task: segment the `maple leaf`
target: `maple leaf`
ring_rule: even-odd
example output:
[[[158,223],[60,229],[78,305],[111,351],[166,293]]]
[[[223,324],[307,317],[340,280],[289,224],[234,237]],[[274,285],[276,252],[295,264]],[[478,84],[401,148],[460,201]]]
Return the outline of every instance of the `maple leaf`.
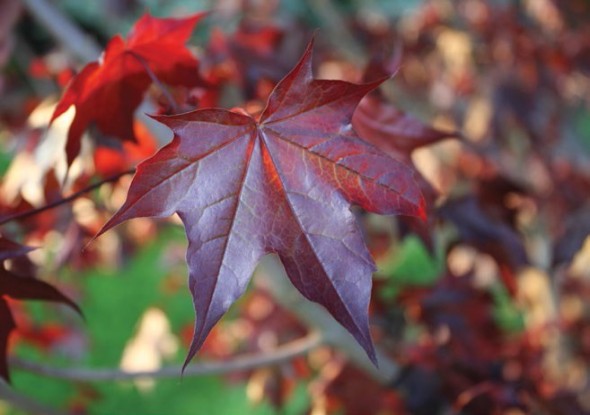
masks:
[[[392,157],[399,159],[405,162],[411,162],[411,154],[415,149],[432,144],[451,137],[462,137],[458,132],[440,130],[425,124],[415,117],[402,111],[390,102],[381,91],[377,90],[362,98],[353,115],[352,122],[353,127],[360,137],[368,141]],[[388,52],[383,50],[373,55],[363,73],[362,80],[366,82],[395,74],[399,70],[402,59],[401,49],[397,47],[393,50]]]
[[[370,142],[391,156],[403,160],[410,160],[412,150],[438,142],[444,139],[457,136],[457,133],[441,131],[424,124],[415,117],[400,110],[393,105],[376,96],[367,96],[359,104],[353,116],[352,123],[354,128],[362,138]]]
[[[107,45],[104,53],[99,61],[90,63],[72,80],[55,110],[51,122],[74,105],[76,109],[75,117],[69,129],[66,147],[67,160],[69,166],[79,153],[81,144],[81,135],[92,122],[105,134],[117,137],[122,140],[135,141],[133,126],[133,113],[142,101],[145,92],[156,77],[158,81],[173,85],[196,86],[200,81],[197,73],[198,61],[184,46],[196,24],[205,15],[201,13],[185,18],[155,18],[146,13],[131,30],[126,41],[118,34]]]
[[[351,126],[352,113],[361,98],[385,80],[360,85],[342,81],[314,80],[311,67],[312,41],[299,63],[276,87],[258,121],[247,115],[220,109],[203,109],[179,115],[154,117],[174,131],[174,140],[151,158],[140,164],[131,184],[125,203],[105,225],[98,235],[128,219],[139,217],[165,217],[178,213],[186,229],[188,240],[189,287],[193,297],[197,317],[193,339],[185,365],[201,347],[208,333],[230,306],[244,291],[257,263],[264,254],[274,253],[280,258],[292,283],[305,297],[324,306],[359,342],[372,360],[376,360],[368,324],[368,309],[371,287],[371,273],[376,269],[350,208],[352,203],[375,213],[424,216],[424,202],[410,168],[391,158],[357,137]]]
[[[413,165],[411,157],[412,152],[421,147],[427,146],[457,135],[456,133],[442,131],[428,126],[415,117],[400,110],[378,93],[373,93],[364,97],[360,102],[353,115],[352,122],[353,127],[360,137],[378,148],[390,156],[405,163]],[[430,220],[426,223],[411,217],[401,217],[402,233],[405,227],[419,235],[429,250],[433,251],[433,243],[431,233],[434,217],[429,215]],[[422,175],[417,174],[416,179],[429,206],[433,205],[438,195],[436,190],[432,186]],[[386,73],[386,68],[377,73]]]
[[[17,275],[5,268],[3,261],[7,259],[12,259],[24,255],[33,249],[16,243],[0,236],[0,376],[9,382],[9,376],[7,358],[7,353],[8,341],[11,334],[16,328],[16,326],[9,307],[6,301],[6,297],[15,300],[38,300],[62,303],[67,305],[72,308],[80,314],[82,314],[78,306],[71,300],[50,284],[32,277]]]
[[[352,126],[361,138],[377,147],[391,157],[413,166],[412,153],[416,149],[427,146],[452,137],[463,138],[459,132],[447,131],[440,130],[424,123],[417,118],[401,110],[397,106],[390,102],[382,91],[376,89],[361,100],[352,117]],[[373,55],[362,76],[362,80],[366,82],[386,76],[392,76],[399,70],[402,58],[401,49],[397,47],[391,51],[383,49]],[[400,217],[398,223],[401,236],[409,231],[419,236],[430,251],[434,252],[432,233],[436,215],[430,214],[435,212],[429,212],[427,222],[421,221],[413,217]],[[422,174],[417,173],[416,178],[428,206],[433,206],[439,194]]]

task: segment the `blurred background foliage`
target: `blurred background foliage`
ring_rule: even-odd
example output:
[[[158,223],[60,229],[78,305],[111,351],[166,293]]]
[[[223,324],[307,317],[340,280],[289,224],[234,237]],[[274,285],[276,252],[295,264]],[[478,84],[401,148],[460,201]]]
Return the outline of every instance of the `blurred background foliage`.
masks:
[[[258,108],[273,86],[297,60],[308,38],[317,28],[316,74],[328,78],[360,79],[365,65],[383,49],[401,52],[401,64],[394,79],[381,88],[385,101],[445,133],[433,143],[415,142],[385,151],[414,164],[424,180],[431,207],[430,222],[424,226],[405,219],[382,218],[359,212],[371,250],[380,267],[375,276],[371,320],[376,342],[400,369],[395,378],[384,383],[349,362],[337,348],[323,346],[283,364],[221,376],[98,382],[57,380],[12,367],[13,387],[28,398],[72,414],[374,414],[530,414],[590,414],[589,376],[590,340],[590,200],[590,3],[586,1],[516,0],[370,0],[255,0],[116,0],[94,1],[60,0],[50,3],[103,47],[115,33],[125,33],[146,10],[160,17],[215,10],[189,42],[210,78],[222,79],[214,93],[218,106]],[[122,201],[129,182],[126,177],[117,184],[109,184],[63,208],[2,228],[5,233],[39,249],[29,256],[43,279],[53,282],[77,300],[86,315],[83,322],[63,307],[23,303],[14,304],[20,330],[11,343],[13,356],[57,367],[152,369],[184,361],[195,315],[186,289],[185,238],[176,220],[157,222],[139,219],[81,249]],[[55,151],[48,150],[47,109],[84,61],[64,47],[30,12],[35,3],[28,0],[16,18],[0,13],[11,33],[0,33],[0,95],[0,167],[3,209],[22,211],[59,197],[60,170]],[[211,335],[198,359],[226,360],[245,352],[272,353],[273,347],[303,336],[310,329],[259,287],[252,287]],[[71,173],[69,191],[132,165],[150,153],[143,149],[112,165],[109,139],[96,135]],[[215,49],[215,28],[221,28],[233,50]],[[8,402],[0,401],[0,415],[24,414]],[[158,105],[162,95],[155,88],[147,96]],[[269,29],[273,42],[254,36]],[[164,143],[157,135],[150,138],[152,149]],[[254,34],[251,38],[232,35],[236,32]],[[202,103],[209,91],[197,94]],[[5,12],[14,0],[4,0]]]

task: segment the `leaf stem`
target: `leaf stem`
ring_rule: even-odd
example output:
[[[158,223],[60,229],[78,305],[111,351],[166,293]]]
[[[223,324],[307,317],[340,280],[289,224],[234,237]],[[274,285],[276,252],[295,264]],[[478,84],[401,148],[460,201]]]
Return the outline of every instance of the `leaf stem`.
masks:
[[[148,64],[143,57],[131,50],[127,50],[126,53],[135,58],[143,67],[153,83],[157,85],[160,90],[165,97],[169,104],[171,109],[176,113],[180,112],[179,111],[178,107],[172,95],[168,89],[159,79],[151,69]]]
[[[281,346],[270,352],[251,354],[235,357],[228,361],[212,362],[200,362],[187,367],[182,376],[193,376],[216,375],[274,365],[289,361],[295,358],[306,354],[324,343],[323,336],[318,332],[314,331],[304,337]],[[152,371],[127,371],[110,368],[106,369],[92,368],[87,369],[50,367],[39,363],[14,358],[9,361],[13,367],[43,376],[56,379],[93,382],[124,380],[133,380],[139,378],[180,378],[183,365],[168,366]]]
[[[63,198],[33,209],[17,213],[0,218],[0,226],[13,221],[25,219],[51,209],[70,202],[85,194],[94,190],[100,187],[104,184],[118,181],[122,177],[134,173],[136,169],[131,169],[119,173],[88,186],[74,193],[67,197]]]

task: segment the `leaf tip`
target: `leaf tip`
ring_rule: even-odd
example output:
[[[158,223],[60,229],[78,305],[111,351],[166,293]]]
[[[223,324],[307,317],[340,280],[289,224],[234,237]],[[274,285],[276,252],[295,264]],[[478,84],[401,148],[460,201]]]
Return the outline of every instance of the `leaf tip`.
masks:
[[[88,242],[82,247],[82,252],[86,252],[88,248],[89,250],[90,245],[94,243],[97,238],[98,238],[104,233],[108,230],[106,227],[108,224],[108,222],[107,222]]]
[[[367,331],[367,336],[363,336],[362,340],[356,336],[359,343],[364,350],[367,356],[373,365],[377,368],[379,368],[379,366],[376,352],[371,336]],[[368,330],[368,326],[367,329]]]
[[[65,304],[71,308],[79,315],[83,322],[87,322],[86,317],[83,312],[81,308],[74,301],[69,298],[64,296],[65,300],[64,304]]]
[[[194,357],[201,347],[203,340],[198,340],[196,336],[194,336],[190,346],[186,357],[181,370],[181,377],[183,377],[188,366],[190,362]]]
[[[315,29],[313,32],[309,41],[301,58],[300,57],[300,62],[306,62],[311,59],[311,57],[315,43],[316,38],[318,35],[319,29]]]
[[[378,360],[374,347],[373,348],[372,346],[370,351],[367,351],[367,355],[372,364],[378,369],[379,369],[379,364]]]

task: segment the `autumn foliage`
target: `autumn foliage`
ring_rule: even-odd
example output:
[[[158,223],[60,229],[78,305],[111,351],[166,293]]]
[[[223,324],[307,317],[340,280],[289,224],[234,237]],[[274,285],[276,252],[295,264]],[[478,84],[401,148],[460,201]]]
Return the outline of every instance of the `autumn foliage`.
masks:
[[[310,350],[228,375],[224,382],[246,384],[249,401],[264,402],[279,413],[412,414],[588,414],[589,321],[590,195],[590,82],[589,5],[579,1],[497,6],[494,2],[465,0],[454,3],[426,2],[396,24],[333,6],[341,28],[333,22],[314,33],[311,22],[278,20],[274,10],[243,2],[234,28],[221,28],[226,17],[218,10],[167,18],[144,13],[125,36],[110,37],[98,59],[75,68],[75,56],[54,68],[42,53],[30,64],[28,76],[56,85],[71,77],[53,100],[37,93],[8,108],[0,107],[1,139],[12,159],[3,170],[0,223],[0,377],[10,382],[13,370],[45,372],[19,357],[28,346],[45,352],[66,339],[84,337],[85,319],[92,328],[97,295],[81,294],[103,282],[78,282],[70,276],[106,267],[131,270],[144,251],[160,245],[159,252],[144,260],[165,263],[164,277],[151,280],[159,301],[149,300],[132,320],[141,334],[147,306],[179,313],[176,304],[190,292],[195,315],[183,315],[165,339],[179,339],[182,372],[203,361],[230,361],[245,353],[270,354],[280,346],[319,336]],[[289,306],[294,295],[250,284],[253,275],[284,271],[270,278],[285,278],[303,297],[308,311]],[[67,407],[78,413],[95,413],[102,391],[71,375],[79,394]],[[63,303],[81,318],[50,304],[58,318],[36,321],[28,302]],[[19,91],[17,77],[7,70],[0,91]],[[302,384],[306,402],[300,410],[290,409]],[[183,226],[185,245],[168,235]],[[269,255],[280,261],[279,271],[263,262]],[[32,122],[45,107],[42,125]],[[124,375],[126,359],[116,351]],[[149,383],[136,383],[138,390],[150,389]],[[319,17],[331,13],[318,5]],[[124,271],[117,284],[126,285]],[[85,298],[91,314],[85,317]]]

